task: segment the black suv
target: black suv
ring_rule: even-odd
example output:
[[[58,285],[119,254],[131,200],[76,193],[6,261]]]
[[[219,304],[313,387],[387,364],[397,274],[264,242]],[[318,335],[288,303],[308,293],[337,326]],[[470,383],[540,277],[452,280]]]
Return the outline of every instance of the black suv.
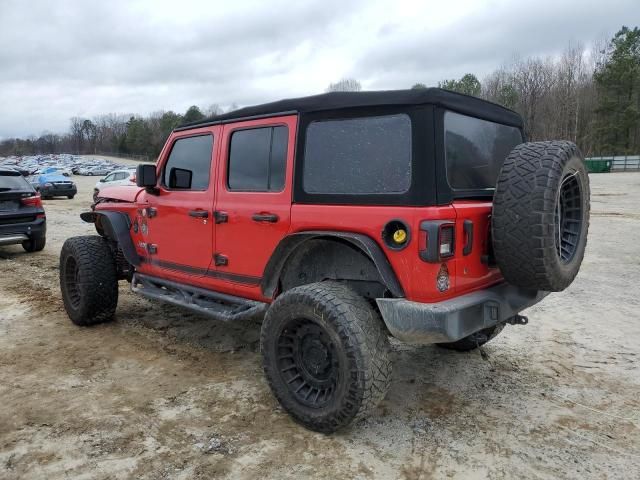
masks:
[[[10,168],[0,167],[0,245],[21,244],[27,252],[41,251],[45,246],[46,240],[46,217],[40,196],[18,171]]]

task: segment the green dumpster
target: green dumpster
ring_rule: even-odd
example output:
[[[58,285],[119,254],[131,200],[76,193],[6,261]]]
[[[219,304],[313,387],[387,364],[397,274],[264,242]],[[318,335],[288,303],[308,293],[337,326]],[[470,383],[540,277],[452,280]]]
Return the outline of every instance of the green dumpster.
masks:
[[[610,172],[612,163],[612,160],[605,160],[585,159],[586,166],[589,173],[601,173]]]

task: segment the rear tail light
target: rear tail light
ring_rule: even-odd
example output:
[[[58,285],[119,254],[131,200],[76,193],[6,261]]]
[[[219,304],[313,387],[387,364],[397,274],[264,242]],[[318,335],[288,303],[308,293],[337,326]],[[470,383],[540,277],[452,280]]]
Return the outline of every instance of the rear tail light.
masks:
[[[423,221],[420,225],[420,230],[418,240],[420,258],[426,262],[437,263],[454,256],[455,252],[455,224],[449,221]]]
[[[36,207],[42,207],[42,203],[40,194],[39,193],[37,194],[29,197],[25,197],[21,199],[21,203],[25,206]]]
[[[438,241],[440,258],[447,258],[453,256],[455,252],[454,238],[454,234],[455,230],[453,225],[441,225],[439,231],[439,239]]]

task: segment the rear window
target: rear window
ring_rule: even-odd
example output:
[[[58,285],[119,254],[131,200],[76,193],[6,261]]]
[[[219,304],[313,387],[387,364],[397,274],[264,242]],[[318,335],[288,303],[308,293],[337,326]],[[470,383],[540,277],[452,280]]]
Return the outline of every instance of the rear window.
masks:
[[[501,168],[504,161],[512,149],[523,141],[521,132],[518,128],[504,125],[452,112],[446,112],[444,116],[445,144],[445,151],[447,170],[447,178],[450,186],[455,190],[482,190],[494,188]]]
[[[386,194],[406,192],[410,188],[412,151],[411,146],[411,119],[405,114],[312,122],[307,128],[304,159],[303,188],[306,193],[333,194]]]
[[[18,190],[27,191],[31,190],[32,188],[26,180],[19,173],[5,172],[0,172],[0,191]]]

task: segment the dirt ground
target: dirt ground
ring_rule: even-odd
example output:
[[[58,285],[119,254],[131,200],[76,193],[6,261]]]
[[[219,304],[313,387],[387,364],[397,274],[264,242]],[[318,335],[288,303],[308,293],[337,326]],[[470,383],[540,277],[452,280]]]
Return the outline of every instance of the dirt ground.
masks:
[[[58,252],[68,236],[94,233],[91,225],[82,223],[77,214],[88,208],[95,178],[77,177],[80,192],[74,200],[47,200],[48,244],[43,252],[26,255],[20,247],[0,247],[0,478],[177,478],[297,478],[398,478],[412,480],[436,478],[583,478],[640,479],[640,243],[640,173],[593,175],[592,180],[592,220],[586,257],[579,277],[567,291],[552,295],[528,311],[529,326],[509,327],[481,351],[463,354],[428,346],[410,346],[394,342],[394,382],[376,415],[333,437],[312,433],[297,425],[280,409],[263,379],[258,349],[259,324],[223,324],[134,296],[122,282],[116,322],[92,328],[75,328],[64,313],[58,285]]]

